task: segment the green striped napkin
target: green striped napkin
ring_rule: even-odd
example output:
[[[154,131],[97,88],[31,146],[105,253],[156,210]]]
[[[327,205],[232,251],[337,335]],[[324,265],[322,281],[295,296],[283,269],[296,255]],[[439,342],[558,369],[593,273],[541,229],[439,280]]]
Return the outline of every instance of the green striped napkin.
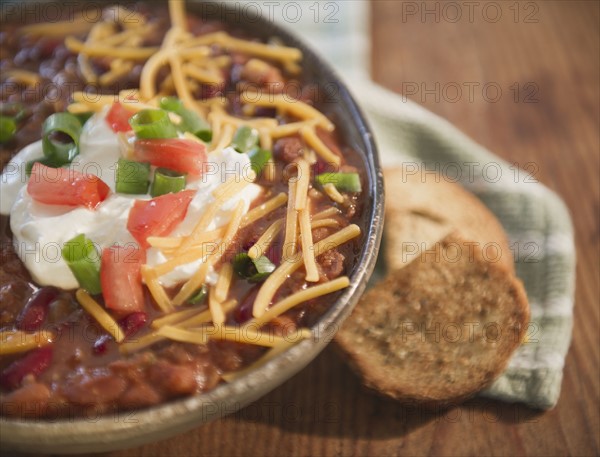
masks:
[[[531,308],[531,321],[527,334],[529,340],[517,350],[504,373],[482,395],[503,400],[523,402],[536,408],[547,409],[554,407],[559,397],[565,356],[568,350],[572,334],[575,258],[573,231],[570,216],[562,201],[546,187],[532,180],[526,171],[518,172],[510,165],[471,140],[447,122],[416,104],[367,81],[352,81],[350,84],[357,99],[371,121],[384,165],[413,162],[431,170],[447,171],[449,179],[456,180],[477,195],[496,215],[507,232],[515,259],[517,275],[524,281]]]

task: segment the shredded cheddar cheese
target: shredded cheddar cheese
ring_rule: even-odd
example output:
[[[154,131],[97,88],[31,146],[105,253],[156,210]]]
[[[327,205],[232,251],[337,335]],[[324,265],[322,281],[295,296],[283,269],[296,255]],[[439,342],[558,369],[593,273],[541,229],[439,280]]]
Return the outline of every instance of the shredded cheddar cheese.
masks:
[[[83,289],[78,289],[76,293],[76,297],[81,306],[110,334],[112,335],[115,340],[119,343],[124,340],[125,336],[118,323]]]
[[[280,232],[283,226],[283,219],[278,219],[270,225],[252,247],[248,251],[248,256],[253,259],[256,259],[262,256],[267,251],[271,244]]]
[[[299,304],[318,297],[332,293],[347,287],[350,283],[348,277],[343,276],[327,282],[297,292],[283,299],[275,304],[259,317],[250,320],[243,326],[256,326],[260,328],[261,326],[291,309]]]
[[[292,257],[297,251],[297,237],[298,213],[294,206],[297,186],[297,179],[290,179],[288,182],[289,189],[288,194],[288,203],[286,215],[285,230],[285,234],[283,246],[282,258],[285,262]]]
[[[209,308],[211,315],[211,319],[214,325],[220,325],[224,324],[225,320],[225,315],[223,311],[222,306],[220,302],[216,297],[216,287],[212,287],[209,292]]]
[[[296,256],[295,258],[282,263],[265,281],[259,291],[253,305],[253,317],[259,317],[265,313],[273,296],[289,275],[305,264],[303,257]],[[352,224],[314,244],[314,253],[315,257],[348,241],[360,235],[361,231],[357,225]]]
[[[36,348],[42,347],[53,342],[57,336],[52,331],[42,330],[34,332],[26,332],[18,330],[2,330],[0,333],[0,355],[17,354],[17,353],[26,352]]]
[[[160,318],[156,319],[152,322],[151,327],[156,329],[161,327],[165,325],[174,325],[184,321],[190,317],[198,315],[205,308],[192,308],[176,312],[171,313],[164,316]]]
[[[323,189],[327,195],[328,195],[331,200],[337,203],[344,203],[344,197],[337,189],[333,183],[328,183],[324,185],[323,184]]]
[[[164,313],[168,313],[172,311],[172,306],[171,301],[159,281],[157,272],[146,265],[143,265],[141,269],[142,277],[155,301]]]
[[[226,300],[233,277],[233,267],[231,263],[225,263],[221,268],[219,275],[219,277],[214,289],[214,296],[216,300],[222,303]]]
[[[310,218],[310,207],[308,206],[299,211],[300,233],[302,244],[302,252],[306,273],[305,279],[309,282],[318,282],[320,277],[315,258],[314,248]]]
[[[313,128],[305,126],[300,128],[300,132],[305,141],[314,149],[316,153],[320,155],[327,163],[331,163],[339,166],[341,162],[340,157],[331,151],[323,142],[318,136]]]

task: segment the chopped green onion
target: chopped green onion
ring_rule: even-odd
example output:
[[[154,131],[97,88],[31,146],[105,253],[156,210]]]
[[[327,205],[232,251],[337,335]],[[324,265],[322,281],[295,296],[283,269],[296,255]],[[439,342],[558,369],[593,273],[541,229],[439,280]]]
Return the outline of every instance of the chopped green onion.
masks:
[[[237,129],[235,133],[231,144],[238,152],[243,153],[247,153],[258,145],[259,134],[257,130],[246,126],[242,126]]]
[[[258,175],[263,171],[265,167],[268,162],[272,157],[271,151],[259,148],[255,148],[248,153],[251,162],[251,166],[254,171]]]
[[[175,113],[181,117],[182,121],[177,127],[181,130],[190,132],[204,141],[209,142],[212,138],[212,132],[210,126],[207,122],[194,112],[185,108],[182,101],[175,97],[165,97],[160,100],[160,107],[165,110]]]
[[[24,106],[21,102],[10,102],[6,103],[4,102],[0,102],[0,115],[14,118],[15,122],[19,123],[25,119],[30,113],[30,110]]]
[[[203,141],[207,143],[211,142],[212,140],[212,131],[208,125],[207,123],[207,128],[196,132],[194,134]]]
[[[354,192],[361,192],[361,182],[358,173],[330,172],[332,173],[324,173],[316,176],[315,179],[318,184],[323,185],[330,183],[334,185],[339,191]]]
[[[170,193],[176,193],[184,189],[186,185],[186,179],[185,175],[165,168],[159,168],[155,171],[150,193],[152,197],[156,197],[162,195]]]
[[[0,116],[0,143],[5,143],[11,140],[14,136],[17,130],[17,124],[15,118],[7,116]]]
[[[44,156],[59,166],[65,164],[70,163],[78,153],[79,140],[82,128],[81,124],[78,118],[69,113],[63,112],[50,115],[45,121],[42,128],[42,146]],[[56,134],[61,135],[71,140],[68,142],[61,142],[57,141],[53,138]]]
[[[207,288],[204,284],[188,301],[189,304],[195,305],[200,304],[204,301],[207,296],[208,292]]]
[[[255,259],[250,258],[247,253],[239,253],[234,258],[232,263],[233,268],[237,275],[251,282],[260,282],[264,280],[274,271],[276,267],[265,255]]]
[[[116,186],[115,188],[117,192],[127,194],[145,194],[148,188],[150,171],[150,163],[132,161],[122,158],[118,160],[115,178]]]
[[[74,115],[78,118],[82,126],[93,116],[94,112],[85,112],[83,113],[79,113]]]
[[[146,109],[140,111],[130,118],[129,123],[137,137],[141,139],[156,139],[173,138],[177,137],[177,129],[170,119],[167,111],[159,109]]]
[[[182,101],[176,97],[164,97],[159,101],[160,108],[171,112],[178,113],[182,110],[185,109]]]
[[[62,250],[62,256],[81,287],[85,289],[92,294],[98,294],[102,291],[100,280],[100,256],[94,245],[94,243],[83,234],[80,234],[65,243]]]

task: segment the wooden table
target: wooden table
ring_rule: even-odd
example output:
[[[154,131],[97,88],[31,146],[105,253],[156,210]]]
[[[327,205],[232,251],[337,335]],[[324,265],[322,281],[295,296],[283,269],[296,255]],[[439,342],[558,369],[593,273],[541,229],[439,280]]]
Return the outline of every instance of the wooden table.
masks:
[[[600,452],[599,397],[599,242],[600,94],[598,2],[454,2],[450,7],[442,3],[376,1],[372,5],[373,56],[372,73],[376,81],[393,90],[414,93],[409,97],[449,120],[476,140],[502,157],[534,171],[535,177],[562,196],[571,210],[576,230],[578,263],[574,337],[566,363],[561,399],[554,410],[542,413],[521,406],[480,399],[469,401],[464,406],[445,412],[428,412],[406,408],[366,393],[330,347],[295,378],[238,413],[163,442],[111,454],[115,456],[188,455],[253,456],[314,455],[596,455]],[[465,89],[457,98],[456,85]],[[459,9],[463,16],[456,22]]]

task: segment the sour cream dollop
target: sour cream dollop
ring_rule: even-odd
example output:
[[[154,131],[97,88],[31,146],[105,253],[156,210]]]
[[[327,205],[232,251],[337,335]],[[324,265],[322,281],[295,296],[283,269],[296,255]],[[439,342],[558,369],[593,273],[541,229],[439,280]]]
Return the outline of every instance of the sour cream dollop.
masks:
[[[105,121],[106,111],[95,115],[85,123],[80,140],[79,154],[70,166],[75,170],[100,177],[112,190],[112,194],[95,209],[44,204],[34,201],[27,192],[25,166],[28,161],[43,157],[41,140],[22,149],[7,165],[0,178],[0,213],[9,215],[15,250],[36,282],[42,285],[51,285],[65,289],[78,288],[78,283],[60,254],[64,243],[83,233],[102,249],[115,244],[137,243],[126,228],[130,210],[136,199],[151,199],[150,195],[128,195],[115,193],[115,179],[116,163],[122,156],[118,138]],[[188,179],[186,189],[198,190],[189,206],[185,218],[172,232],[169,236],[184,236],[189,234],[214,198],[211,193],[228,178],[236,174],[241,180],[251,165],[247,155],[238,153],[232,148],[227,148],[220,152],[209,154],[206,171],[200,178]],[[261,187],[251,183],[246,186],[243,192],[227,201],[214,217],[207,229],[212,230],[228,223],[234,209],[240,200],[244,202],[244,212],[247,212],[252,202],[261,192]],[[180,266],[159,279],[165,287],[170,287],[190,278],[199,267],[200,260]],[[151,248],[146,251],[148,265],[154,266],[167,260],[157,248]],[[214,272],[210,271],[207,281],[214,284]]]

